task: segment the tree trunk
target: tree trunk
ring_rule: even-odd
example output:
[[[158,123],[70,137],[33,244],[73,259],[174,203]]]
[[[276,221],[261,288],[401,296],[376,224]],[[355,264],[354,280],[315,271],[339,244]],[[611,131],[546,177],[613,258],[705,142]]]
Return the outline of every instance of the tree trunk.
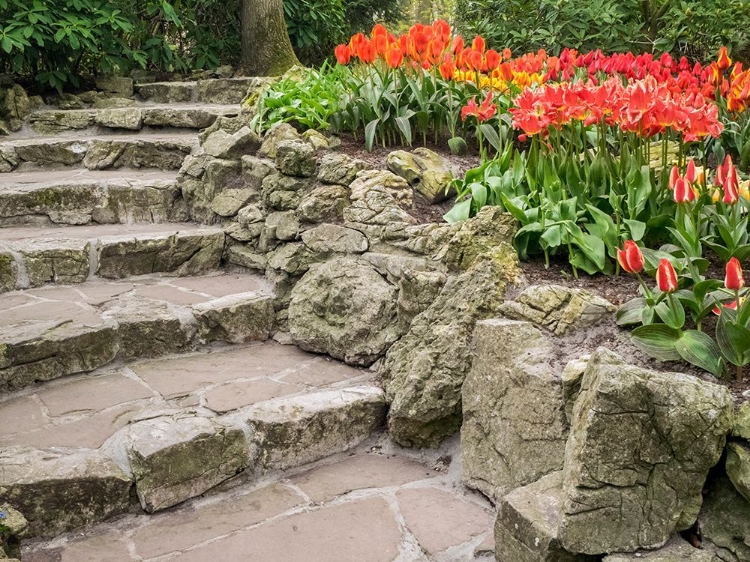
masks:
[[[253,76],[279,76],[295,65],[300,64],[293,50],[287,31],[284,15],[282,0],[242,0],[241,15],[241,68],[246,75]]]

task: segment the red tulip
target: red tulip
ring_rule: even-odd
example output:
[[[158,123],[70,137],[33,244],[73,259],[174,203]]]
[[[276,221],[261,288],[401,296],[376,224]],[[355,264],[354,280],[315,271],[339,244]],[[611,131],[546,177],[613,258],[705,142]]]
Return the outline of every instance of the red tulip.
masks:
[[[394,45],[386,51],[386,61],[389,67],[393,69],[400,67],[403,61],[403,53],[399,47]]]
[[[694,200],[696,197],[692,187],[686,178],[681,177],[675,182],[674,195],[674,199],[676,203],[680,204],[689,202]]]
[[[736,300],[728,303],[722,304],[722,308],[718,306],[714,307],[712,310],[713,313],[718,316],[721,314],[722,309],[723,308],[727,308],[729,309],[736,310],[737,306],[737,302]]]
[[[737,291],[745,286],[745,282],[741,265],[737,258],[732,257],[727,264],[726,267],[725,287],[730,290]]]
[[[643,270],[644,263],[644,259],[641,251],[637,244],[631,240],[627,240],[624,245],[624,250],[617,249],[617,259],[624,271],[628,273],[638,273]]]
[[[495,69],[500,65],[501,59],[501,55],[496,51],[492,49],[488,49],[485,54],[485,60],[487,68],[490,72]]]
[[[350,62],[351,54],[351,50],[348,45],[344,44],[338,45],[335,49],[335,55],[338,63],[342,65],[346,65]]]
[[[481,36],[477,35],[474,39],[472,43],[472,48],[475,50],[481,52],[479,53],[484,53],[485,47],[485,42],[483,38]]]
[[[685,177],[687,181],[691,184],[695,183],[697,179],[697,175],[696,170],[694,159],[690,159],[688,164],[686,173]]]
[[[446,53],[443,61],[439,66],[439,71],[441,75],[444,80],[450,80],[453,78],[456,68],[454,63],[449,53]]]
[[[467,105],[462,108],[461,117],[464,122],[469,116],[474,116],[479,117],[479,111],[478,107],[476,103],[476,99],[474,96],[467,104]]]
[[[717,64],[719,70],[723,71],[731,66],[731,59],[729,58],[727,50],[725,46],[722,46],[720,49]]]
[[[506,47],[505,49],[504,47],[502,54],[504,59],[507,60],[511,59],[512,55],[512,53],[510,49]]]
[[[677,180],[681,178],[680,177],[678,166],[675,165],[672,169],[670,173],[669,184],[669,188],[674,191]]]
[[[662,259],[658,267],[656,277],[658,289],[665,293],[671,293],[677,290],[677,276],[673,266],[667,259]]]
[[[723,202],[730,205],[736,203],[739,199],[739,182],[735,166],[730,164],[725,176],[723,188],[724,190],[724,195]]]

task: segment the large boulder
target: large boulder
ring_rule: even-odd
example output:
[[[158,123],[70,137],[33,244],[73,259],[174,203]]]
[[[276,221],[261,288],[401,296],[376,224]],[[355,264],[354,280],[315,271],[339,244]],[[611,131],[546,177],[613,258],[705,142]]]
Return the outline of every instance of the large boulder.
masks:
[[[728,443],[727,450],[726,463],[725,465],[727,474],[737,490],[746,500],[750,501],[750,448],[746,443],[736,442]]]
[[[370,365],[384,353],[400,336],[397,325],[396,288],[381,277],[368,262],[350,257],[339,257],[322,264],[311,266],[310,270],[293,289],[289,312],[289,327],[294,343],[305,350],[329,354],[333,357],[355,365]]]
[[[562,470],[568,431],[565,415],[561,380],[555,369],[553,345],[547,337],[530,323],[499,319],[478,321],[473,338],[474,361],[462,389],[463,425],[461,429],[462,477],[465,483],[496,500],[518,487],[529,484],[552,472]]]
[[[720,562],[720,560],[713,552],[696,548],[680,537],[675,535],[664,547],[654,551],[640,551],[630,554],[615,554],[607,556],[603,559],[603,562],[633,562],[637,561],[658,562]]]
[[[276,150],[276,157],[275,161],[277,169],[283,174],[298,177],[311,177],[315,174],[317,165],[314,150],[311,145],[300,140],[286,140],[278,143]]]
[[[206,154],[219,158],[228,159],[239,159],[244,155],[256,153],[260,145],[260,140],[256,134],[247,127],[243,127],[234,134],[230,134],[223,130],[218,130],[207,137],[203,144],[203,148]]]
[[[407,446],[434,447],[460,429],[462,416],[461,401],[461,388],[471,364],[470,340],[476,321],[494,316],[503,300],[506,287],[516,274],[516,255],[511,246],[496,248],[496,259],[488,259],[478,262],[466,273],[450,278],[430,307],[414,318],[406,335],[388,351],[382,368],[387,398],[391,405],[388,419],[391,437],[400,444]]]
[[[496,206],[486,206],[479,211],[476,216],[462,223],[460,227],[449,240],[442,254],[442,258],[448,267],[455,270],[466,270],[483,257],[492,254],[498,246],[512,245],[516,230],[516,221],[513,217]]]
[[[282,123],[275,126],[265,133],[262,144],[258,152],[259,158],[266,158],[275,159],[277,155],[278,144],[284,141],[290,141],[299,140],[300,136],[292,126],[286,123]]]
[[[684,374],[655,372],[627,364],[620,357],[601,347],[592,356],[588,363],[574,409],[570,436],[566,450],[564,488],[566,495],[560,526],[560,540],[568,551],[591,554],[632,551],[662,546],[674,532],[688,529],[696,522],[702,501],[701,492],[708,472],[720,459],[728,433],[733,425],[733,402],[730,392],[724,387]]]
[[[325,184],[336,184],[347,187],[355,180],[358,173],[363,170],[369,167],[367,163],[361,160],[353,158],[343,153],[330,153],[324,155],[321,160],[318,172],[318,179]]]

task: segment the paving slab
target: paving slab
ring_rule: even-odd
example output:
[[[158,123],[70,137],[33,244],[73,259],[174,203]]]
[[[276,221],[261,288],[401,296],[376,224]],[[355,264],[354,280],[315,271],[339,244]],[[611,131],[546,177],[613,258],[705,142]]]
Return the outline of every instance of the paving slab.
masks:
[[[154,515],[130,515],[93,528],[83,537],[71,534],[49,543],[29,543],[23,547],[23,562],[48,562],[52,554],[55,560],[98,560],[132,561],[229,562],[467,562],[486,559],[487,549],[492,547],[492,510],[473,494],[467,494],[458,481],[459,471],[436,472],[399,452],[388,455],[372,452],[368,445],[350,457],[340,456],[287,480],[282,474],[262,484],[246,484],[205,498],[192,500],[167,512]],[[458,455],[458,448],[454,446],[450,453]],[[336,485],[339,477],[346,485]]]

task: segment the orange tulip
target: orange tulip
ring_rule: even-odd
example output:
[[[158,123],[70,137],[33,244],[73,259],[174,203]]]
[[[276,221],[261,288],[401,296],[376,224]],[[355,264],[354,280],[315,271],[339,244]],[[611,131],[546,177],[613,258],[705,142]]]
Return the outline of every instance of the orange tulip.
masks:
[[[498,67],[501,61],[501,55],[496,51],[492,49],[488,49],[485,54],[485,60],[487,68],[490,72]]]
[[[349,64],[351,56],[351,50],[348,45],[344,44],[338,45],[335,49],[335,54],[338,64],[345,65]]]
[[[673,266],[667,259],[662,259],[658,267],[656,277],[658,289],[665,293],[671,293],[677,290],[677,276]]]
[[[504,59],[507,60],[511,59],[512,55],[512,53],[510,49],[506,47],[505,49],[504,47],[502,54]]]
[[[455,73],[456,68],[454,63],[449,54],[447,52],[444,57],[443,61],[439,66],[439,71],[441,75],[444,80],[449,80],[453,78]]]
[[[477,35],[474,39],[472,43],[472,48],[475,50],[481,52],[479,53],[484,53],[485,47],[486,45],[484,40],[481,36]]]
[[[737,258],[732,257],[726,265],[725,287],[730,290],[734,291],[738,291],[745,286],[745,282],[741,265]]]
[[[627,240],[624,245],[624,249],[617,249],[617,259],[622,269],[628,273],[638,273],[643,270],[644,263],[644,259],[641,251],[637,244],[631,240]]]
[[[365,39],[357,46],[356,54],[363,63],[368,64],[372,64],[376,57],[376,50],[375,46],[372,41]]]
[[[719,56],[717,62],[718,70],[723,71],[730,67],[732,62],[728,55],[726,47],[722,46],[719,52]]]
[[[386,52],[386,61],[389,67],[395,69],[400,67],[402,63],[404,58],[403,53],[398,46],[391,46]]]

